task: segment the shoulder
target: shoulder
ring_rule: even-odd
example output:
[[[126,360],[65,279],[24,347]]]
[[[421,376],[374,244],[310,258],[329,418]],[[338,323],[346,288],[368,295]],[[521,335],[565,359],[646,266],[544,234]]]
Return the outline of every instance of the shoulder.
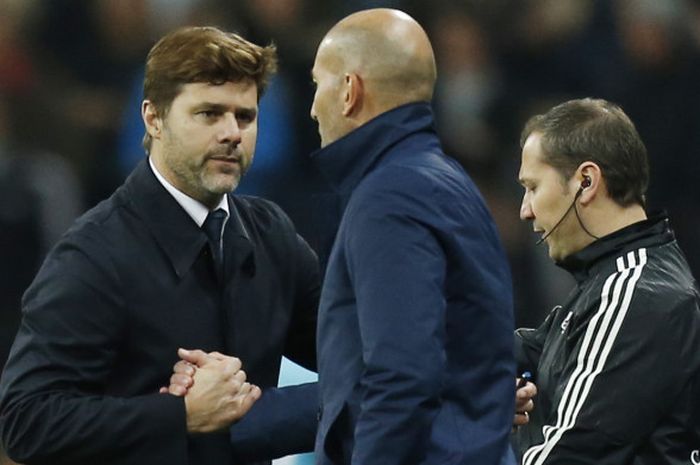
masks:
[[[392,153],[387,156],[396,158],[388,160],[370,173],[361,181],[348,204],[347,215],[363,217],[375,213],[380,216],[386,212],[426,220],[432,225],[434,221],[442,224],[441,229],[446,226],[445,221],[477,230],[488,228],[487,234],[493,234],[495,230],[486,204],[478,190],[467,174],[456,161],[438,151],[417,153]]]
[[[251,228],[260,234],[279,233],[286,233],[291,234],[296,232],[293,224],[284,211],[275,203],[259,197],[244,195],[233,195],[231,197],[236,208],[241,216],[246,228]]]
[[[76,219],[69,229],[64,233],[46,257],[39,274],[70,274],[83,276],[87,279],[114,273],[115,263],[124,250],[123,245],[131,240],[128,235],[130,230],[145,230],[145,228],[127,228],[125,218],[128,209],[122,199],[114,195],[92,208]]]
[[[675,242],[659,246],[640,248],[629,253],[637,260],[631,271],[637,271],[638,277],[631,273],[630,280],[634,281],[635,295],[637,301],[644,310],[661,314],[665,317],[670,317],[677,312],[682,312],[698,306],[698,292],[697,285],[680,250]]]
[[[116,223],[123,207],[123,202],[114,196],[102,201],[78,217],[64,235],[61,241],[79,242],[95,240],[107,240],[110,234],[110,230],[114,229]]]
[[[293,223],[281,207],[271,201],[252,196],[233,196],[233,200],[242,222],[252,242],[261,247],[271,256],[276,256],[278,261],[288,261],[300,256],[304,259],[317,260],[314,252],[297,232]]]
[[[291,220],[278,205],[268,200],[252,196],[234,195],[232,199],[251,240],[261,251],[260,259],[264,255],[273,261],[279,272],[283,272],[288,269],[282,265],[302,266],[307,269],[318,267],[317,255],[297,232]]]
[[[388,154],[384,162],[367,176],[366,182],[390,186],[396,188],[406,185],[404,181],[408,180],[417,183],[416,187],[439,191],[449,191],[455,182],[462,185],[470,184],[471,181],[466,173],[456,161],[440,151],[434,150],[430,151],[417,151],[413,152],[397,151]]]
[[[99,294],[102,304],[108,301],[120,302],[122,297],[121,283],[118,270],[119,257],[123,254],[124,248],[119,248],[118,244],[128,241],[118,229],[113,227],[115,212],[106,200],[77,219],[71,227],[58,241],[46,257],[23,298],[23,312],[33,312],[44,308],[47,302],[67,301],[74,299],[86,301]]]
[[[424,205],[426,201],[433,201],[440,198],[465,196],[469,182],[465,173],[449,164],[443,155],[430,153],[416,154],[390,153],[387,157],[394,157],[376,168],[366,175],[359,184],[354,192],[352,201],[363,203],[385,198],[392,198],[407,201],[406,205]]]
[[[635,248],[611,258],[611,263],[606,272],[601,274],[590,280],[588,305],[606,313],[612,318],[622,323],[622,331],[636,341],[667,341],[678,337],[685,332],[688,326],[700,326],[700,314],[697,288],[686,265],[679,267],[676,258],[683,257],[665,245]]]

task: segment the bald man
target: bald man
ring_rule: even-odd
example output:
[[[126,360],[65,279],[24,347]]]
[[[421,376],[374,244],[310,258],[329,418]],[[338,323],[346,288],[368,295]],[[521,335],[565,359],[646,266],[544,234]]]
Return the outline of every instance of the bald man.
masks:
[[[514,384],[512,297],[509,271],[493,221],[476,187],[457,162],[443,153],[436,134],[430,104],[436,77],[434,54],[426,32],[409,16],[397,10],[377,9],[355,13],[335,25],[320,43],[312,73],[317,88],[310,115],[318,122],[322,149],[311,156],[335,185],[346,209],[330,256],[319,312],[318,345],[321,409],[315,448],[318,464],[513,464],[507,438],[513,421]],[[230,431],[236,456],[242,463],[306,450],[315,425],[308,398],[316,398],[314,384],[289,389],[267,389],[248,415]],[[177,364],[170,392],[181,396],[193,382],[194,365]],[[518,402],[518,410],[530,410],[533,391]],[[527,421],[516,416],[515,425]]]
[[[430,103],[436,78],[435,60],[429,39],[419,24],[403,12],[387,9],[374,9],[353,14],[332,27],[319,46],[312,73],[317,87],[310,115],[318,122],[322,148],[312,156],[346,203],[329,262],[320,303],[317,342],[322,413],[316,440],[317,464],[514,464],[507,440],[512,421],[514,380],[512,297],[509,271],[494,223],[476,186],[455,160],[444,154],[435,131]]]

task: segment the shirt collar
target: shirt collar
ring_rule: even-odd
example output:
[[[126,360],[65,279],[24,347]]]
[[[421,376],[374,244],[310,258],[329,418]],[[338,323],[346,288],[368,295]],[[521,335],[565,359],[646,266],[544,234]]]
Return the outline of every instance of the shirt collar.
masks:
[[[209,209],[205,205],[180,191],[161,175],[149,156],[149,164],[156,178],[178,203],[183,208],[199,227],[201,227],[209,213]],[[223,209],[226,213],[225,225],[230,215],[228,200],[226,195],[223,195],[219,203],[215,209]]]

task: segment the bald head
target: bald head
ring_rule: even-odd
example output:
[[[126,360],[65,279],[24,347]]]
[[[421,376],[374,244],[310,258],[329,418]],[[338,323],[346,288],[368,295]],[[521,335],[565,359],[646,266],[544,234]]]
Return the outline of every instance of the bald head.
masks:
[[[372,9],[353,14],[340,21],[329,31],[320,44],[312,71],[312,77],[317,86],[310,114],[318,123],[322,146],[328,145],[379,115],[404,104],[416,102],[427,102],[431,101],[436,78],[436,69],[433,51],[426,33],[416,21],[401,11],[389,9]]]
[[[355,13],[343,19],[330,30],[319,47],[318,56],[325,56],[330,66],[335,66],[338,73],[357,73],[364,81],[366,87],[378,104],[385,106],[385,110],[405,103],[431,100],[436,78],[436,67],[432,47],[425,31],[415,20],[405,13],[397,10],[383,8],[367,10]]]

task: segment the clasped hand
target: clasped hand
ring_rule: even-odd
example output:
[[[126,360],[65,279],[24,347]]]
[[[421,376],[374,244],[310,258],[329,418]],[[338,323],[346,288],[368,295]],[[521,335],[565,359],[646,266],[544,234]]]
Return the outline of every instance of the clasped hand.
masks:
[[[239,359],[216,352],[206,353],[200,350],[191,350],[179,349],[178,354],[182,360],[175,364],[170,386],[161,388],[160,393],[169,393],[176,396],[184,396],[187,420],[187,430],[191,433],[207,433],[224,429],[244,416],[261,396],[260,388],[247,382],[245,373],[242,369],[242,364]]]

